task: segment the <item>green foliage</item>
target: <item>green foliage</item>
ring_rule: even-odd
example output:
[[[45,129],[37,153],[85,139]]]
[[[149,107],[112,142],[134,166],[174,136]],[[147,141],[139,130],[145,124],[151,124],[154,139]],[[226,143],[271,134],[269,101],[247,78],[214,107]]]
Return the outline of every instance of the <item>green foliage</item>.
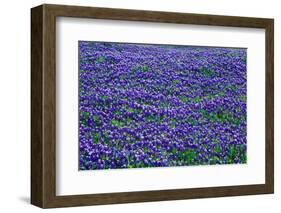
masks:
[[[173,92],[174,90],[172,86],[171,86],[167,88],[167,92],[169,95],[173,95]]]
[[[173,129],[176,127],[176,123],[177,123],[175,118],[172,118],[171,121],[170,127]]]
[[[234,164],[234,161],[237,156],[237,151],[235,146],[230,146],[228,156],[228,163],[232,164],[233,162]]]
[[[228,123],[231,124],[232,124],[234,120],[233,116],[229,113],[227,115],[226,113]]]
[[[237,126],[239,126],[240,122],[241,121],[237,118],[234,119],[234,124]]]
[[[180,96],[179,99],[182,101],[180,102],[187,103],[188,101],[188,97],[184,96]]]
[[[104,95],[102,95],[101,98],[103,100],[107,100],[108,98],[108,96]]]
[[[138,65],[134,67],[132,71],[133,71],[133,72],[135,75],[139,67],[139,65]]]
[[[201,100],[202,99],[198,96],[196,96],[193,100],[195,103],[199,103]]]
[[[173,147],[171,152],[173,152],[171,153],[175,155],[177,153],[177,149],[174,147]]]
[[[210,68],[200,67],[199,69],[201,73],[205,76],[209,78],[214,77],[215,73],[216,72],[212,69],[214,68]]]
[[[145,166],[144,162],[141,161],[137,163],[135,167],[140,168],[144,168]]]
[[[88,121],[90,113],[88,112],[82,111],[81,114],[82,114],[82,118],[81,121],[85,127],[87,125],[87,121]]]
[[[98,144],[100,140],[101,136],[101,133],[99,132],[93,132],[92,135],[92,141],[94,144]]]
[[[214,165],[218,162],[216,161],[220,161],[220,160],[217,156],[215,156],[210,160],[210,164]]]
[[[220,153],[220,147],[219,143],[217,143],[215,149],[216,153]]]
[[[240,98],[242,99],[242,101],[246,102],[247,100],[247,96],[246,95],[242,95]]]
[[[172,86],[174,86],[180,83],[180,80],[173,80],[172,82]]]
[[[139,71],[143,72],[147,72],[149,69],[150,68],[146,65],[141,65],[137,64],[133,69],[133,72],[134,74],[138,72]]]
[[[215,113],[211,112],[210,114],[209,112],[209,119],[211,122],[215,122],[217,119],[217,115]]]
[[[128,111],[130,113],[134,113],[136,111],[132,108],[129,108]]]
[[[95,115],[92,116],[92,117],[97,127],[98,125],[98,127],[101,126],[101,121],[99,117]]]
[[[208,97],[209,101],[210,100],[214,99],[214,95],[213,94],[209,94]]]
[[[118,120],[113,119],[111,122],[111,123],[113,126],[117,126],[118,128],[122,128],[123,126],[123,122],[122,122]]]
[[[102,153],[100,156],[100,158],[103,162],[106,158]]]
[[[149,122],[154,122],[158,120],[157,116],[151,115],[147,115],[149,116],[145,116],[145,120]]]
[[[120,115],[121,114],[120,110],[116,110],[112,112],[114,113],[112,114],[116,115]]]
[[[198,122],[196,121],[198,120],[196,120],[190,116],[190,117],[187,118],[186,121],[188,123],[191,125],[196,126]]]
[[[205,119],[207,116],[207,111],[203,109],[201,109],[202,118]]]
[[[149,151],[148,147],[144,147],[144,152],[147,153]]]
[[[224,112],[220,110],[220,109],[215,112],[207,112],[206,110],[202,109],[201,110],[201,114],[203,119],[207,119],[211,121],[212,122],[219,122],[224,123],[228,122],[230,124],[236,124],[234,125],[239,126],[241,122],[242,121],[243,121],[247,118],[243,117],[233,117],[235,116],[231,113],[227,111]]]
[[[183,155],[183,156],[185,160],[188,164],[192,164],[194,162],[194,158],[195,158],[197,154],[196,153],[194,150],[188,150],[184,152]]]
[[[136,114],[141,114],[142,113],[142,109],[135,109]]]
[[[107,132],[105,132],[104,135],[104,142],[107,144],[109,144],[109,136]]]
[[[129,125],[133,120],[131,118],[127,117],[128,118],[124,118],[123,121],[124,124]]]
[[[143,72],[147,72],[149,69],[147,65],[145,65],[141,67],[141,69]]]
[[[105,60],[106,59],[102,56],[99,56],[96,60],[97,63],[103,63]]]
[[[89,112],[81,111],[83,112],[81,112],[84,119],[87,120],[88,120],[89,116]]]
[[[94,162],[93,161],[91,168],[93,170],[97,169],[96,168],[96,166]]]
[[[247,157],[246,148],[242,143],[239,148],[240,148],[240,155],[241,163],[246,163],[247,161]]]

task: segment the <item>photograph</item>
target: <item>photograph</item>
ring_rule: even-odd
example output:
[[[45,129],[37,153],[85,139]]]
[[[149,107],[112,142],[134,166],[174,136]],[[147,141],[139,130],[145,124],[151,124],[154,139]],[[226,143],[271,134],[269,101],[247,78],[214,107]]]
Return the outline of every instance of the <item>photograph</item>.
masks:
[[[158,167],[191,166],[227,164],[247,164],[247,48],[229,47],[212,47],[179,45],[122,43],[87,41],[78,41],[79,48],[79,170],[89,170]]]

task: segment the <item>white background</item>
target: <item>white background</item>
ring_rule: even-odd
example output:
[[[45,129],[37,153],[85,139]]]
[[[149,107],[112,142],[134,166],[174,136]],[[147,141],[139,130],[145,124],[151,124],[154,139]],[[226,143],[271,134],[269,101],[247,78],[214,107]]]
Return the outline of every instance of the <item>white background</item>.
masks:
[[[24,212],[38,212],[43,210],[29,205],[30,179],[30,61],[30,7],[39,5],[44,2],[35,0],[17,1],[1,1],[0,15],[1,29],[0,49],[1,57],[1,75],[0,82],[1,106],[0,115],[1,143],[0,160],[1,164],[0,187],[1,191],[0,196],[1,203],[0,208],[1,212],[19,211]],[[260,1],[240,0],[231,1],[227,0],[172,0],[168,1],[160,0],[122,0],[116,1],[112,0],[80,1],[68,0],[51,1],[47,3],[55,3],[127,8],[174,11],[181,12],[204,13],[275,18],[275,110],[275,195],[244,196],[240,197],[204,199],[147,203],[74,208],[49,210],[49,212],[94,212],[120,212],[124,213],[153,211],[158,212],[181,212],[185,211],[198,212],[247,212],[260,211],[277,212],[280,206],[281,190],[280,180],[281,172],[280,164],[281,160],[281,148],[280,144],[281,136],[281,128],[280,124],[281,118],[280,110],[281,98],[280,94],[281,86],[280,63],[277,59],[281,57],[280,45],[281,18],[279,1],[275,0]]]
[[[265,140],[265,124],[264,120],[265,110],[265,31],[261,29],[238,28],[168,24],[119,21],[64,18],[57,18],[57,61],[56,65],[57,79],[56,101],[57,105],[57,148],[57,187],[56,194],[61,195],[84,194],[130,191],[156,190],[165,189],[222,186],[254,184],[265,184]],[[163,168],[129,169],[121,169],[94,171],[78,171],[78,137],[78,81],[78,40],[121,42],[193,45],[232,47],[243,47],[247,49],[247,164],[242,165],[196,166]]]

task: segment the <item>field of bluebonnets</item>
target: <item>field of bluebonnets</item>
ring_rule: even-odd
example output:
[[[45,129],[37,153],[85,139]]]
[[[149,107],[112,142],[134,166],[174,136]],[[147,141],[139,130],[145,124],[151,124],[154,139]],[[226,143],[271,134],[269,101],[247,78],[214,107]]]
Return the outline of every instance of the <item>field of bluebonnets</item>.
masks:
[[[80,41],[79,46],[79,146],[79,170],[86,170],[126,168],[163,167],[179,166],[246,163],[247,159],[246,151],[247,147],[246,116],[246,49],[163,45],[129,44]]]

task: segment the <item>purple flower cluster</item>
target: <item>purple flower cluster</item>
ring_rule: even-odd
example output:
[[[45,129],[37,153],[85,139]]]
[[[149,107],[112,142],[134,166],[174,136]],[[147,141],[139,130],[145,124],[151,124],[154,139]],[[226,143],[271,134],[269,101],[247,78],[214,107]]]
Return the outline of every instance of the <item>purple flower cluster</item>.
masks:
[[[197,165],[226,164],[247,163],[246,140],[247,133],[246,114],[246,97],[247,91],[246,80],[246,49],[238,48],[226,48],[138,44],[79,41],[79,170],[86,170],[128,168],[163,167]]]

